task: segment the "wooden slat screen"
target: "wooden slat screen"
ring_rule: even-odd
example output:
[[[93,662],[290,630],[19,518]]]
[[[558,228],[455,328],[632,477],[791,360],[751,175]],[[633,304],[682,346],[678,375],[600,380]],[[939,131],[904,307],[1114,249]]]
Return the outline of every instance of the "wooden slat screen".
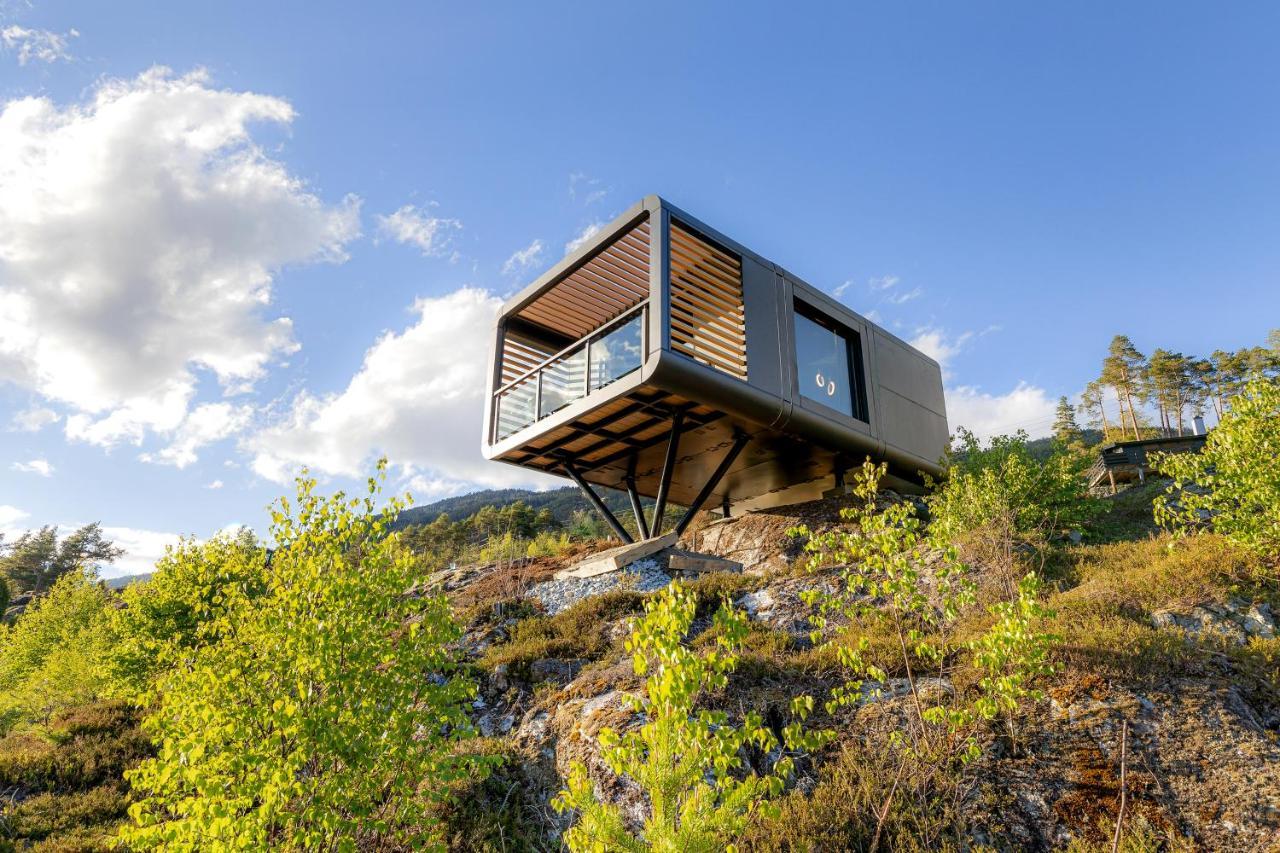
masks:
[[[505,385],[554,354],[554,350],[549,346],[529,340],[509,331],[503,340],[502,351],[502,376],[501,383]]]
[[[670,334],[672,350],[737,378],[747,380],[747,368],[741,260],[735,255],[710,243],[686,229],[673,219],[670,228]]]
[[[647,217],[621,234],[599,253],[570,273],[517,314],[521,318],[574,339],[583,337],[645,301],[649,295],[649,277],[650,225]]]

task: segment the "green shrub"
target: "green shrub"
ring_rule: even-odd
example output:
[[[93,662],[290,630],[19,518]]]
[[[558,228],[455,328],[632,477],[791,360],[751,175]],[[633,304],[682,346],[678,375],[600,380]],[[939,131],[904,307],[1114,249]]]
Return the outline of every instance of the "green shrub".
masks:
[[[1102,510],[1100,502],[1087,496],[1082,475],[1085,458],[1083,452],[1059,447],[1046,458],[1037,458],[1028,447],[1026,433],[993,438],[985,448],[971,432],[960,430],[961,448],[954,456],[946,478],[927,499],[936,534],[958,544],[966,560],[994,569],[1004,598],[1011,600],[1018,598],[1018,582],[1029,570],[1043,568],[1029,563],[1032,557],[1041,555],[1050,536],[1066,529],[1083,527]]]
[[[1232,541],[1272,561],[1280,560],[1280,449],[1280,379],[1259,377],[1250,382],[1234,400],[1216,428],[1210,432],[1201,453],[1161,454],[1151,463],[1174,481],[1166,494],[1157,500],[1154,513],[1162,525],[1181,534],[1209,526]]]
[[[450,851],[458,853],[514,853],[547,849],[540,833],[540,816],[534,809],[533,798],[526,793],[527,781],[520,766],[527,758],[508,742],[490,738],[478,738],[466,745],[468,751],[499,762],[490,775],[480,774],[457,780],[452,787],[452,796],[438,808],[434,816],[442,823],[442,833]]]
[[[485,771],[488,760],[456,749],[472,733],[466,711],[475,686],[459,675],[450,647],[461,635],[443,595],[408,595],[418,579],[417,561],[387,529],[401,502],[392,500],[390,512],[377,511],[378,480],[371,477],[366,498],[349,500],[341,493],[324,499],[314,493],[315,480],[299,479],[296,503],[282,498],[272,510],[275,545],[265,593],[215,617],[216,643],[196,649],[190,664],[160,676],[159,703],[144,725],[159,744],[157,756],[127,774],[138,800],[129,809],[135,824],[122,830],[122,842],[135,849],[292,848],[379,846],[440,847],[439,826],[427,818],[455,780]]]
[[[817,783],[810,792],[795,789],[776,801],[774,809],[756,815],[742,836],[740,848],[751,853],[824,853],[828,851],[870,850],[878,840],[878,849],[914,853],[972,849],[956,802],[937,794],[937,786],[929,783],[931,768],[916,768],[913,776],[906,777],[907,768],[896,755],[858,741],[842,745],[837,755],[819,767]]]
[[[1169,607],[1188,607],[1207,601],[1225,601],[1230,598],[1269,599],[1280,607],[1280,588],[1271,580],[1257,556],[1214,534],[1205,534],[1180,541],[1174,548],[1168,535],[1137,541],[1092,545],[1073,549],[1061,568],[1061,584],[1071,587],[1061,594],[1060,600],[1091,608],[1096,612],[1122,613],[1146,620],[1154,610]]]
[[[760,578],[736,572],[712,572],[698,575],[693,579],[684,583],[695,596],[698,602],[697,619],[709,618],[723,600],[733,598],[760,586],[762,582]]]
[[[82,792],[38,794],[25,799],[9,810],[5,817],[16,838],[25,844],[40,842],[40,849],[108,850],[111,830],[126,816],[128,798],[123,785],[105,785]]]
[[[892,639],[887,658],[878,656],[865,635],[854,644],[834,643],[839,663],[854,676],[832,692],[831,708],[855,704],[867,696],[878,696],[888,678],[887,666],[900,665],[909,689],[912,707],[905,730],[894,732],[893,744],[920,759],[948,763],[957,758],[965,763],[976,756],[976,742],[968,730],[974,718],[971,710],[944,698],[930,705],[916,686],[920,674],[912,662],[922,660],[939,672],[949,650],[935,639],[956,618],[959,608],[974,598],[966,567],[957,561],[955,549],[925,531],[912,502],[894,502],[883,508],[877,506],[878,486],[887,468],[867,460],[853,482],[854,505],[841,510],[841,516],[850,526],[815,534],[803,526],[797,531],[806,538],[809,571],[836,565],[839,583],[833,592],[817,589],[806,592],[803,599],[816,610],[811,617],[814,643],[819,642],[831,616],[846,618],[854,626],[885,624]],[[930,599],[929,590],[937,596],[937,605]]]
[[[525,556],[530,558],[559,556],[570,550],[573,546],[569,535],[563,532],[557,533],[549,531],[542,531],[529,541],[525,550]]]
[[[726,604],[715,614],[716,649],[699,653],[684,644],[697,610],[696,597],[676,581],[646,605],[644,617],[636,624],[627,645],[636,675],[646,677],[643,697],[632,697],[634,707],[647,718],[638,730],[620,734],[606,727],[599,735],[605,762],[614,773],[634,780],[646,794],[649,810],[639,837],[626,828],[620,808],[597,799],[583,763],[574,762],[565,788],[552,803],[558,811],[576,811],[579,818],[563,837],[571,851],[604,850],[719,851],[736,849],[734,844],[753,814],[762,808],[768,798],[779,794],[792,771],[792,759],[784,754],[765,775],[743,768],[743,754],[752,746],[766,753],[780,745],[756,713],[747,714],[738,728],[730,725],[723,711],[693,711],[700,696],[724,688],[737,662],[737,651],[747,630],[746,619]],[[784,728],[784,746],[789,750],[814,750],[826,740],[826,734],[805,733],[802,722],[812,708],[812,697],[795,697],[791,709],[796,721]]]
[[[74,571],[61,576],[45,594],[38,597],[13,626],[0,625],[0,735],[16,725],[42,720],[60,708],[90,701],[102,693],[107,684],[101,663],[107,636],[108,594],[90,571]]]
[[[120,594],[124,606],[111,611],[112,642],[107,654],[107,665],[116,693],[141,700],[151,690],[158,673],[178,665],[189,665],[197,648],[216,643],[229,622],[223,618],[228,611],[245,608],[266,589],[266,551],[246,530],[235,536],[219,535],[202,543],[186,538],[165,552],[150,579],[130,585]]]
[[[1023,700],[1039,701],[1045,695],[1034,683],[1035,679],[1054,674],[1055,667],[1050,660],[1050,652],[1056,636],[1038,629],[1044,619],[1052,614],[1039,602],[1040,580],[1036,574],[1030,572],[1019,583],[1017,601],[999,603],[991,608],[997,622],[986,633],[972,644],[975,664],[984,672],[980,684],[982,694],[976,702],[976,709],[983,718],[991,719],[1003,714],[1011,739],[1016,736],[1016,713]]]

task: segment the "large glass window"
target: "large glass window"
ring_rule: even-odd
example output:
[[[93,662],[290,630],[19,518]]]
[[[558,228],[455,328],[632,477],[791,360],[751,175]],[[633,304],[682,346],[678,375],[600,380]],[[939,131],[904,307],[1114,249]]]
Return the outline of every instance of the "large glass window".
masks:
[[[795,339],[799,389],[804,397],[861,420],[865,420],[865,396],[862,386],[860,342],[856,333],[839,326],[803,303],[797,302],[795,314]]]

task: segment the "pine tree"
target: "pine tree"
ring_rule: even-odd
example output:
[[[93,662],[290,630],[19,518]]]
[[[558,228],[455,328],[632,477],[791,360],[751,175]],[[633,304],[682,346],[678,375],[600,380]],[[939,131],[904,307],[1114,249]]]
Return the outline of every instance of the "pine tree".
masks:
[[[1061,396],[1058,400],[1055,419],[1053,426],[1053,434],[1058,441],[1064,444],[1070,444],[1081,440],[1083,436],[1080,427],[1075,418],[1075,410],[1066,396]]]
[[[1104,440],[1111,440],[1111,429],[1107,417],[1101,380],[1094,380],[1087,384],[1081,395],[1080,412],[1087,417],[1089,426],[1100,426]]]
[[[1177,425],[1177,435],[1184,435],[1185,408],[1193,402],[1197,382],[1193,370],[1193,360],[1180,353],[1157,349],[1152,353],[1147,370],[1151,397],[1156,403],[1160,413],[1165,434],[1172,434],[1175,420]]]
[[[13,591],[43,593],[59,578],[75,569],[90,567],[99,563],[110,563],[124,554],[124,550],[103,537],[100,524],[95,522],[79,528],[60,541],[55,528],[48,526],[24,533],[6,548],[7,552],[0,560],[0,574],[8,578]]]
[[[1134,439],[1140,438],[1137,406],[1142,400],[1146,383],[1147,364],[1146,359],[1126,335],[1116,335],[1109,346],[1108,355],[1104,360],[1101,381],[1114,389],[1121,412],[1121,426],[1123,430],[1124,418],[1127,412]]]
[[[1226,402],[1233,393],[1233,389],[1239,380],[1239,360],[1234,353],[1216,349],[1209,358],[1210,364],[1212,369],[1209,378],[1209,395],[1212,400],[1219,419],[1223,416]]]

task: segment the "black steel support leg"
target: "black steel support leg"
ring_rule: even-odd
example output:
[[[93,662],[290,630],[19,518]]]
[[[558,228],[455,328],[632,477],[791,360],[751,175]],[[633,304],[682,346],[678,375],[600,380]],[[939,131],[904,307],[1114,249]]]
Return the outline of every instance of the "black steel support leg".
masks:
[[[649,529],[636,486],[635,477],[636,457],[632,456],[626,478],[626,483],[628,494],[640,537],[644,539],[649,539]]]
[[[567,474],[581,490],[593,506],[615,533],[624,543],[630,544],[635,541],[587,482],[581,478],[572,463],[566,461],[563,468]]]
[[[650,526],[653,538],[661,535],[663,520],[669,488],[675,465],[680,435],[684,418],[684,411],[679,409],[673,414],[672,429],[668,442],[658,492],[656,496],[652,522]]]
[[[681,519],[676,524],[675,531],[678,535],[682,534],[697,513],[712,493],[749,440],[749,436],[742,432],[736,432],[734,443]]]

